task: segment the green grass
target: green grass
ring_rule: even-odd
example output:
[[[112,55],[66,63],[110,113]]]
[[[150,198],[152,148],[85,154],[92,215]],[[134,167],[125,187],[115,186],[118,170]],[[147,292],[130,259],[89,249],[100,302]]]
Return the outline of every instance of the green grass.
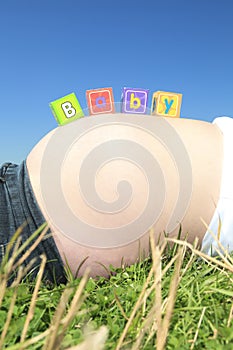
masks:
[[[171,249],[168,243],[160,247],[155,247],[152,239],[152,257],[134,265],[115,270],[111,268],[112,276],[108,279],[100,278],[96,281],[86,275],[81,279],[71,279],[67,285],[49,286],[40,280],[46,259],[42,257],[41,268],[37,278],[34,282],[28,280],[23,271],[19,267],[14,283],[9,287],[5,286],[7,279],[12,270],[17,268],[12,259],[4,260],[0,272],[0,309],[1,349],[67,349],[71,347],[78,350],[119,349],[218,349],[228,350],[233,348],[233,267],[231,257],[214,259],[201,255],[195,248],[179,241]]]

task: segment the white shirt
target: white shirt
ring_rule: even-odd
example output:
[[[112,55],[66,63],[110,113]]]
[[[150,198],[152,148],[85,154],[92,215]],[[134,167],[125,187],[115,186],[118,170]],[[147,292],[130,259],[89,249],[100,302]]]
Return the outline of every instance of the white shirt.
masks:
[[[233,118],[225,117],[218,117],[212,122],[219,127],[223,134],[223,150],[224,154],[223,159],[223,166],[219,200],[213,217],[209,225],[209,228],[204,237],[202,243],[202,251],[209,255],[216,255],[216,248],[224,254],[223,248],[229,252],[233,251]]]

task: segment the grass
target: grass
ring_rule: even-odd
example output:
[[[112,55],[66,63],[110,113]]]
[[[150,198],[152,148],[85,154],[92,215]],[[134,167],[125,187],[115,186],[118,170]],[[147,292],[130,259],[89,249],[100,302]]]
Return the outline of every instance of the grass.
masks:
[[[48,350],[67,349],[71,350],[128,349],[132,350],[141,349],[149,350],[154,349],[222,349],[227,350],[233,348],[233,263],[231,257],[226,255],[216,259],[204,255],[186,242],[174,240],[172,246],[168,244],[168,238],[162,246],[156,246],[151,235],[151,257],[132,266],[115,269],[111,268],[112,274],[109,279],[101,278],[97,280],[88,277],[88,272],[80,279],[75,279],[69,274],[69,281],[67,285],[49,285],[41,280],[46,261],[45,256],[41,257],[40,269],[35,281],[31,281],[28,277],[30,266],[21,268],[30,250],[16,263],[16,258],[20,249],[20,228],[14,238],[17,243],[9,246],[6,256],[2,263],[0,271],[0,349],[37,349]],[[46,227],[42,227],[35,235],[36,245],[46,233]],[[12,284],[7,287],[7,282],[13,271],[16,271]],[[13,249],[13,256],[9,258],[9,251]]]

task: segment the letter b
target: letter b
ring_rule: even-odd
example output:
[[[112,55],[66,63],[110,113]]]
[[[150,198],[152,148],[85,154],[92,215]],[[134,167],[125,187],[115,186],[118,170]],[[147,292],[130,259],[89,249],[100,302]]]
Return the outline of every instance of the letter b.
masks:
[[[130,108],[133,109],[138,109],[141,105],[141,103],[140,98],[136,97],[135,97],[134,93],[131,93],[130,100]]]
[[[50,107],[54,116],[60,126],[61,125],[67,124],[75,120],[84,116],[84,114],[77,98],[75,94],[71,93],[54,101],[50,102]]]
[[[76,112],[75,108],[74,108],[70,102],[65,102],[61,104],[61,107],[67,118],[71,118],[71,117],[75,116]]]
[[[122,101],[122,105],[121,107],[122,113],[130,113],[145,114],[146,112],[148,97],[149,90],[145,89],[131,88],[124,87],[123,89],[121,101]]]

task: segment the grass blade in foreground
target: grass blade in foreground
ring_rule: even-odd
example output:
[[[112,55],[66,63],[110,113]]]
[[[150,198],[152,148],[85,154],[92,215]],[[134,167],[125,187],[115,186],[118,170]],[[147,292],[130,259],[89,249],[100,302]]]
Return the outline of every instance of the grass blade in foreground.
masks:
[[[93,350],[101,349],[112,350],[117,349],[121,350],[180,349],[202,349],[231,350],[233,346],[233,326],[232,322],[233,312],[232,298],[233,294],[233,266],[229,257],[218,258],[208,257],[186,242],[173,239],[174,249],[169,248],[165,243],[159,247],[155,245],[152,238],[151,243],[152,259],[147,259],[131,266],[115,270],[110,279],[101,278],[97,280],[89,278],[87,273],[83,279],[71,279],[67,286],[45,285],[38,274],[37,280],[28,282],[25,277],[31,266],[20,267],[12,285],[2,290],[2,303],[0,313],[1,348],[15,349],[46,350],[52,349]],[[0,284],[4,286],[6,279],[6,271],[15,264],[11,262],[7,270],[2,267],[0,275]]]

